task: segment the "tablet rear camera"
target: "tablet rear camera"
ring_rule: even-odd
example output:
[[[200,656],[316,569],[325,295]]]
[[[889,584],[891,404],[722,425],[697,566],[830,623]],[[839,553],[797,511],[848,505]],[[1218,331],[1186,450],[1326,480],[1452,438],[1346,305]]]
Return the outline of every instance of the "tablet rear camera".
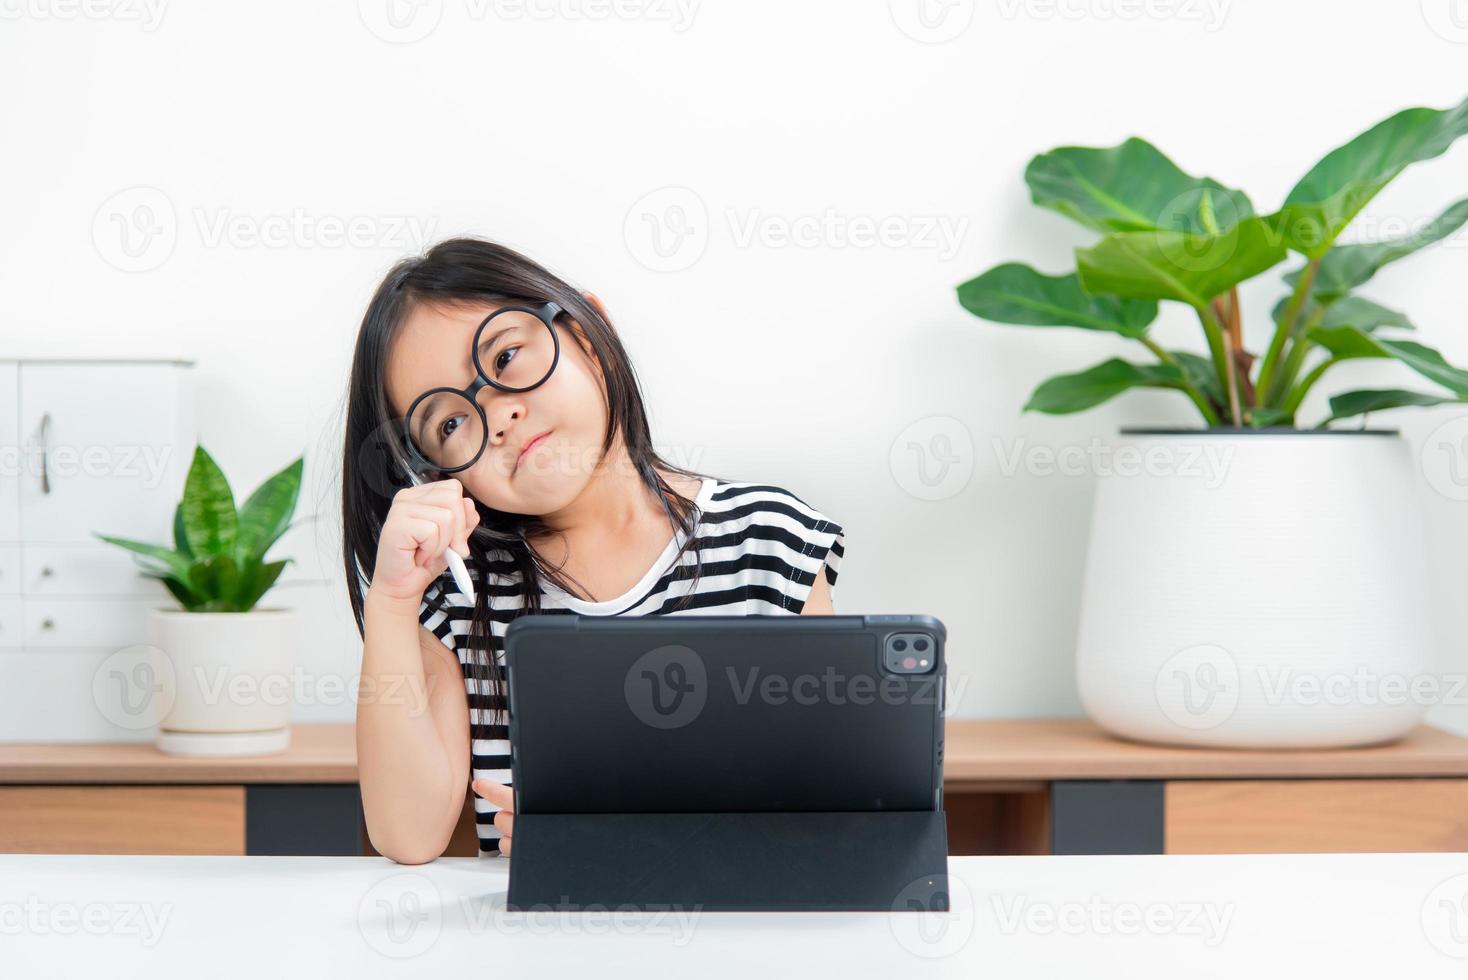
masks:
[[[890,634],[885,644],[884,665],[890,672],[908,674],[920,674],[932,672],[935,666],[935,658],[930,651],[934,645],[927,635],[913,633]]]

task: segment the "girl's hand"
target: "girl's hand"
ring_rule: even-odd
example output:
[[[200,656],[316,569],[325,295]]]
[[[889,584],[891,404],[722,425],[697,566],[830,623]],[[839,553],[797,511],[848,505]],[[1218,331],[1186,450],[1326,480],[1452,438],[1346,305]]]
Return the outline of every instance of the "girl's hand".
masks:
[[[501,854],[508,857],[511,851],[514,816],[514,803],[512,787],[485,779],[476,779],[470,784],[476,793],[494,805],[502,808],[494,815],[493,824],[503,835],[499,842],[499,849]]]
[[[429,585],[447,570],[446,549],[452,547],[462,556],[468,555],[468,535],[479,523],[479,515],[472,498],[464,496],[462,484],[453,478],[404,488],[396,493],[381,532],[370,591],[388,598],[404,602],[419,602]]]

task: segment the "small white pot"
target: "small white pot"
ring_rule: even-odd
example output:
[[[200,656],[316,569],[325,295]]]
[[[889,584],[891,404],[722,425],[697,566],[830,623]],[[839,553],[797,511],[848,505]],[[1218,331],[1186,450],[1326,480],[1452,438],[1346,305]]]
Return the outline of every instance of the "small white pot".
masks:
[[[257,608],[247,612],[196,612],[157,608],[150,610],[149,627],[161,709],[157,746],[165,752],[190,755],[252,755],[283,751],[289,745],[289,729],[299,617],[293,609]]]
[[[1184,745],[1271,748],[1337,747],[1393,741],[1417,725],[1438,692],[1415,466],[1405,442],[1393,432],[1231,432],[1123,432],[1098,480],[1079,624],[1076,677],[1084,708],[1101,727],[1126,738]]]

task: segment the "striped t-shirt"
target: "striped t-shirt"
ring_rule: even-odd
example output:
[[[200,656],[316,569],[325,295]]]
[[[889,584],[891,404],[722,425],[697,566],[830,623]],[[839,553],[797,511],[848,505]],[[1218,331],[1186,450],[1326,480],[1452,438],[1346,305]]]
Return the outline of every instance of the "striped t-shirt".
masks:
[[[800,615],[818,574],[823,572],[833,592],[844,550],[844,529],[786,489],[762,484],[728,482],[705,476],[695,500],[698,510],[693,532],[702,562],[695,588],[691,568],[700,559],[691,549],[673,564],[686,538],[679,532],[634,586],[615,598],[592,602],[571,595],[550,583],[540,583],[542,612],[562,611],[587,615]],[[420,607],[419,621],[456,654],[464,674],[470,714],[472,778],[511,784],[511,749],[503,714],[492,718],[491,691],[471,674],[473,652],[467,646],[473,608],[447,572],[428,586]],[[517,571],[505,552],[490,552],[487,561],[466,562],[477,591],[486,591],[489,603],[489,637],[496,663],[504,669],[503,639],[510,621],[522,613]],[[500,833],[492,822],[497,809],[473,790],[480,856],[497,856]],[[679,609],[671,608],[692,589],[693,594]]]

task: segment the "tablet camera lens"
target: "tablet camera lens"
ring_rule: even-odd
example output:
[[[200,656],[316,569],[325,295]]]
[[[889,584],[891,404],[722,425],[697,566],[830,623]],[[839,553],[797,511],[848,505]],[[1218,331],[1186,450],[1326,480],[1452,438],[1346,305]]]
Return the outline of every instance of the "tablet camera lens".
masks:
[[[932,672],[935,668],[937,660],[931,651],[935,649],[935,642],[931,636],[919,633],[905,632],[890,635],[886,641],[882,664],[889,672],[901,674],[923,674]]]

